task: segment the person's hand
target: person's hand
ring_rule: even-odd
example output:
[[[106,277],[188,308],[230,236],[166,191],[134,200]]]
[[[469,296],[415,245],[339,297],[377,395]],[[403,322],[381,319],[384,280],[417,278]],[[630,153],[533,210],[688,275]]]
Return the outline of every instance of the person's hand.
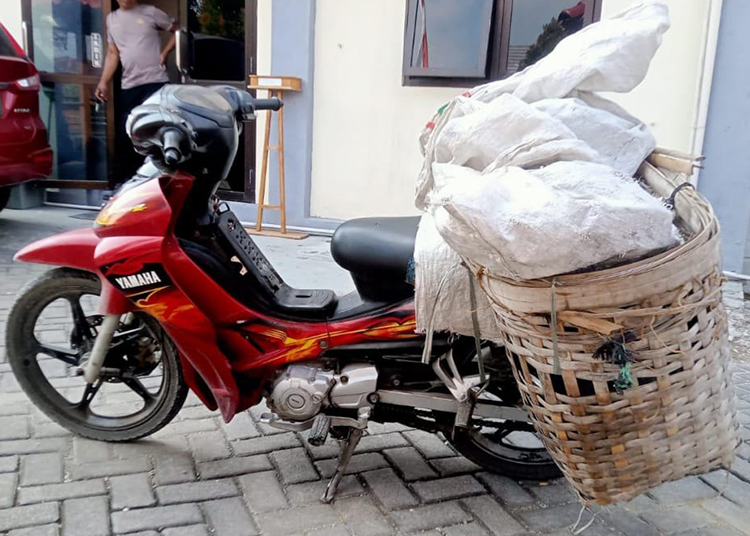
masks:
[[[166,53],[162,52],[160,55],[160,65],[163,67],[165,67],[167,62],[168,57],[168,53]]]
[[[109,98],[109,91],[108,84],[102,81],[100,81],[96,88],[95,92],[95,96],[98,100],[106,102]]]

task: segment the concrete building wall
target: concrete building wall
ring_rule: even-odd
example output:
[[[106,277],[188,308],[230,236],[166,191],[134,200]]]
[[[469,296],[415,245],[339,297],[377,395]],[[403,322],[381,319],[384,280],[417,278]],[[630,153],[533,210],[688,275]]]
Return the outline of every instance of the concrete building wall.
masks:
[[[414,182],[422,164],[417,139],[422,128],[437,108],[464,90],[459,88],[433,88],[403,87],[401,82],[404,21],[404,0],[318,0],[315,49],[315,95],[311,211],[314,216],[342,219],[367,215],[400,215],[413,213]],[[705,73],[706,57],[712,58],[710,40],[712,21],[719,0],[667,0],[671,13],[672,26],[655,58],[647,80],[630,95],[609,95],[652,126],[661,145],[679,150],[699,152],[703,122],[700,104],[706,100],[705,89],[711,78]],[[611,16],[637,0],[603,0],[603,18]]]
[[[711,94],[704,150],[706,158],[698,187],[711,202],[722,226],[722,238],[724,253],[724,269],[742,272],[750,222],[750,71],[747,67],[747,51],[750,47],[750,36],[745,25],[750,18],[750,3],[745,0],[724,0]],[[750,270],[750,261],[744,267]]]

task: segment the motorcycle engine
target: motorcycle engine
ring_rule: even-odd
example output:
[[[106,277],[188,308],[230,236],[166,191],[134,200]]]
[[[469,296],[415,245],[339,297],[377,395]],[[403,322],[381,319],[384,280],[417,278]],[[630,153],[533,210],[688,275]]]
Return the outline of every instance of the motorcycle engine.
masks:
[[[377,390],[377,369],[371,364],[353,364],[343,367],[340,373],[313,366],[297,365],[289,365],[272,385],[271,394],[267,397],[268,407],[282,419],[294,421],[304,421],[312,418],[327,406],[348,409],[355,409],[368,404],[367,396]]]

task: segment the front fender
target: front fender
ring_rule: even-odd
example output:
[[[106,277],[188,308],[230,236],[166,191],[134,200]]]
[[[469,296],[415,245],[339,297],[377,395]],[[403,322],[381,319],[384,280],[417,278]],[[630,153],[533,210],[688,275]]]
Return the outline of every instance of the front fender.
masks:
[[[46,264],[74,268],[97,273],[97,269],[94,259],[95,249],[100,240],[92,228],[83,229],[70,231],[42,239],[26,246],[16,253],[13,260],[22,262]]]
[[[26,246],[16,253],[13,260],[22,262],[46,264],[77,269],[94,273],[100,277],[102,290],[99,302],[99,314],[122,314],[134,310],[132,303],[101,274],[95,262],[95,250],[100,241],[92,228],[69,231],[40,240]]]

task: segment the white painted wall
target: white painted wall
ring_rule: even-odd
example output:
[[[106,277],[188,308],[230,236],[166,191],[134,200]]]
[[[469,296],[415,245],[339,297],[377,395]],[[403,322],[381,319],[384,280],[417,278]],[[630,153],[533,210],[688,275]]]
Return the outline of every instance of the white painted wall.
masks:
[[[697,131],[705,128],[705,117],[701,120],[699,109],[702,97],[708,97],[710,83],[705,88],[704,79],[704,58],[708,41],[711,17],[717,20],[721,13],[710,8],[721,3],[714,0],[665,0],[670,10],[671,29],[665,34],[662,45],[653,60],[646,80],[629,94],[607,96],[623,106],[631,113],[649,124],[654,131],[659,145],[686,152],[694,151],[693,141]],[[637,1],[635,0],[603,0],[602,18],[608,18]],[[711,56],[715,52],[709,47]],[[712,75],[708,68],[707,77]]]
[[[0,22],[6,27],[20,45],[22,42],[22,34],[21,27],[22,21],[21,0],[0,0]]]
[[[422,162],[417,139],[422,128],[438,107],[463,90],[458,88],[427,88],[401,87],[404,20],[404,0],[317,0],[315,63],[315,99],[311,212],[313,216],[343,219],[371,215],[401,215],[417,213],[413,206],[414,183]],[[659,145],[690,152],[698,123],[702,87],[705,94],[704,52],[711,8],[718,0],[666,0],[671,10],[672,27],[654,61],[647,80],[631,94],[612,97],[654,128]],[[610,16],[638,0],[603,0],[603,18]]]
[[[459,93],[459,89],[402,87],[402,62],[405,8],[403,0],[318,0],[316,8],[314,111],[311,215],[343,219],[356,216],[375,215],[399,215],[416,213],[413,204],[415,179],[422,164],[417,138],[422,128],[440,106]]]

